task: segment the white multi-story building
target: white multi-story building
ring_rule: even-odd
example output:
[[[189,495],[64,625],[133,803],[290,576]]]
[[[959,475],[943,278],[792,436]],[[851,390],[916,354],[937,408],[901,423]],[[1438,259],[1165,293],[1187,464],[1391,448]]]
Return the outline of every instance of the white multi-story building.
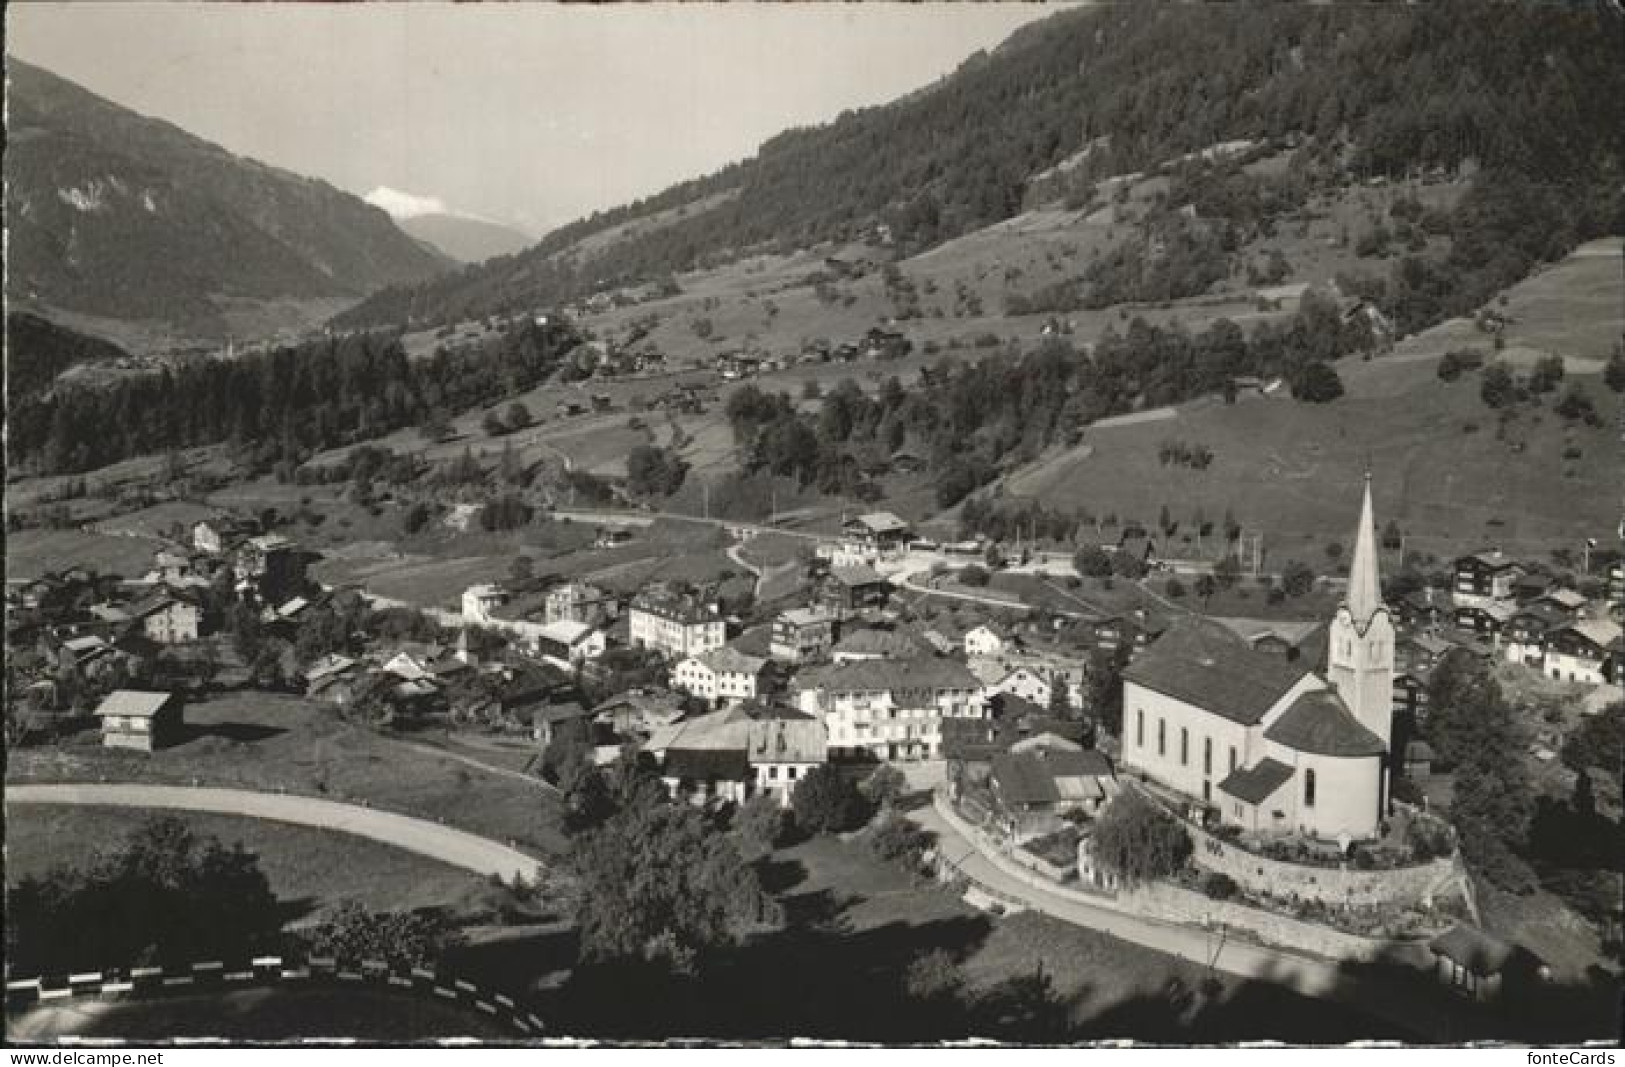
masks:
[[[653,588],[644,591],[633,599],[629,614],[629,642],[632,647],[654,649],[674,661],[700,656],[723,646],[725,638],[725,623],[715,605],[702,602],[698,597],[681,595],[662,588]]]
[[[854,755],[864,754],[885,760],[941,759],[942,723],[945,718],[988,718],[981,683],[963,663],[932,657],[911,659],[862,661],[804,671],[796,680],[798,708],[823,718],[832,752]]]
[[[709,701],[730,705],[753,699],[760,695],[763,673],[768,661],[725,647],[697,656],[689,657],[679,662],[672,672],[672,687]]]

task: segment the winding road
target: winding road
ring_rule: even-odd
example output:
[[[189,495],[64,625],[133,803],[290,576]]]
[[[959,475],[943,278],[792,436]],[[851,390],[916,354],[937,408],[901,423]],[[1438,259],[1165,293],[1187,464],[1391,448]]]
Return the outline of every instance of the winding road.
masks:
[[[361,806],[310,797],[222,788],[131,784],[8,784],[5,790],[5,805],[50,804],[152,808],[208,812],[273,820],[364,837],[486,876],[536,878],[543,868],[535,858],[495,841],[428,821]]]

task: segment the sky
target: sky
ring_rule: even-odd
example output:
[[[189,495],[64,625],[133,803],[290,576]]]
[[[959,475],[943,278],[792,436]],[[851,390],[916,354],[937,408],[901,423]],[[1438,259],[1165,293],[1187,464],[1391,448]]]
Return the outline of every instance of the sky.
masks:
[[[752,154],[763,141],[786,128],[828,122],[845,110],[885,102],[937,80],[979,49],[992,48],[1019,26],[1057,10],[1041,4],[746,3],[618,5],[389,3],[14,3],[7,5],[6,50],[133,110],[163,119],[238,153],[334,184],[401,212],[446,209],[511,224],[536,234],[585,214],[649,194]]]

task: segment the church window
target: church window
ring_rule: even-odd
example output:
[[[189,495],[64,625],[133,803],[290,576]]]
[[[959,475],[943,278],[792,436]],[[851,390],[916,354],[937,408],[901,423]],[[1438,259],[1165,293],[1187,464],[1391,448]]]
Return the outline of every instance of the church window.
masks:
[[[1213,746],[1211,737],[1204,739],[1203,772],[1206,776],[1212,774],[1212,766]]]
[[[1188,759],[1189,737],[1187,728],[1182,726],[1180,740],[1180,762],[1182,766],[1188,765]]]
[[[1203,802],[1211,802],[1211,782],[1204,780],[1202,787]]]
[[[1315,798],[1316,784],[1315,773],[1312,768],[1305,771],[1304,790],[1304,804],[1307,809],[1315,806]]]
[[[1158,723],[1157,740],[1158,756],[1166,756],[1166,720],[1163,718],[1159,718]]]
[[[1144,731],[1144,714],[1143,710],[1136,710],[1136,746],[1142,748],[1145,746]]]
[[[1229,746],[1229,761],[1228,768],[1230,772],[1236,771],[1238,760],[1238,754],[1235,746]]]

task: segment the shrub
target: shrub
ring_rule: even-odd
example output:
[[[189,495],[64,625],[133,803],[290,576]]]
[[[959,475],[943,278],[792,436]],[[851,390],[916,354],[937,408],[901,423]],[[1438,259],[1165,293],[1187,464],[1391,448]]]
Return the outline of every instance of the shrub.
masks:
[[[797,824],[808,831],[836,833],[854,829],[868,817],[869,809],[863,797],[851,780],[832,765],[823,765],[815,768],[802,779],[792,795],[792,806]]]
[[[1221,872],[1212,872],[1204,877],[1202,887],[1205,894],[1211,899],[1218,901],[1224,901],[1232,898],[1238,893],[1238,886],[1231,877]]]
[[[790,815],[772,794],[761,794],[746,802],[735,816],[734,827],[739,838],[741,854],[749,861],[766,855],[786,842],[790,827]]]
[[[867,844],[872,853],[883,860],[892,861],[903,861],[912,869],[918,869],[924,863],[924,855],[932,843],[932,835],[905,817],[896,813],[890,813],[868,833]]]

